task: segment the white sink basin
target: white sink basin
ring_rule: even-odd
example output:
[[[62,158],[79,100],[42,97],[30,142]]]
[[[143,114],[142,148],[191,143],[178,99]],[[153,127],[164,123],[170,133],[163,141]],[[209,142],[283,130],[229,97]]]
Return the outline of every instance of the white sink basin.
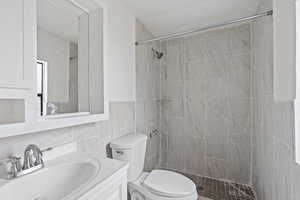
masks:
[[[7,200],[59,200],[63,199],[75,191],[85,186],[96,177],[100,170],[100,162],[94,159],[84,159],[76,158],[75,154],[74,156],[65,157],[65,159],[57,159],[54,161],[46,163],[46,167],[40,170],[29,175],[24,176],[10,181],[5,181],[2,187],[0,185],[0,198]]]

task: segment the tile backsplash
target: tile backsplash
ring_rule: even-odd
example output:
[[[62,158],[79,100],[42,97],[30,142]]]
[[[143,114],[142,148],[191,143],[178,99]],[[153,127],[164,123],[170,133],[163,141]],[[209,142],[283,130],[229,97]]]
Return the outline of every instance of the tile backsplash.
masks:
[[[10,155],[22,154],[28,144],[37,144],[41,148],[53,147],[72,142],[77,142],[79,151],[86,152],[94,152],[99,153],[100,156],[106,156],[106,147],[110,141],[118,137],[135,131],[135,102],[112,102],[110,105],[110,119],[106,121],[78,126],[42,132],[0,139],[0,159],[6,158]]]

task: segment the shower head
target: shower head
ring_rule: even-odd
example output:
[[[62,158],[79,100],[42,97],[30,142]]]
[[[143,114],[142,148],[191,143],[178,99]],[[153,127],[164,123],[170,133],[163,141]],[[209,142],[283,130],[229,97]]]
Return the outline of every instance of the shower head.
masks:
[[[162,52],[160,52],[156,50],[153,48],[152,47],[153,55],[154,57],[158,59],[161,59],[163,57],[164,53]]]

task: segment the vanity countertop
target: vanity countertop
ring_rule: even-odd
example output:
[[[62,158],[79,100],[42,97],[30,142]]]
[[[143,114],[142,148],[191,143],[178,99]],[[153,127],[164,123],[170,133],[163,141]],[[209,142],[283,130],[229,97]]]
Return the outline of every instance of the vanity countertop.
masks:
[[[22,195],[23,200],[43,199],[60,200],[70,200],[79,199],[95,187],[101,187],[101,185],[105,186],[110,179],[117,178],[121,174],[126,172],[129,166],[128,163],[112,159],[99,157],[98,154],[92,153],[83,153],[76,152],[64,155],[45,162],[45,167],[42,169],[31,174],[12,180],[8,180],[0,179],[0,196],[8,200],[14,200],[18,198]],[[58,196],[54,193],[58,191]],[[15,193],[19,190],[19,194]],[[67,193],[64,191],[70,191]]]

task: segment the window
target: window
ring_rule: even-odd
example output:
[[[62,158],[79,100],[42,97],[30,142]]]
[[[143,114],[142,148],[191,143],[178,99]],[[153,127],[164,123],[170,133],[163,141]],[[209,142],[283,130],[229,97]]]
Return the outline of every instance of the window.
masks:
[[[46,93],[47,87],[47,62],[43,61],[37,61],[37,94],[39,105],[40,115],[43,116],[47,114],[47,91]]]

